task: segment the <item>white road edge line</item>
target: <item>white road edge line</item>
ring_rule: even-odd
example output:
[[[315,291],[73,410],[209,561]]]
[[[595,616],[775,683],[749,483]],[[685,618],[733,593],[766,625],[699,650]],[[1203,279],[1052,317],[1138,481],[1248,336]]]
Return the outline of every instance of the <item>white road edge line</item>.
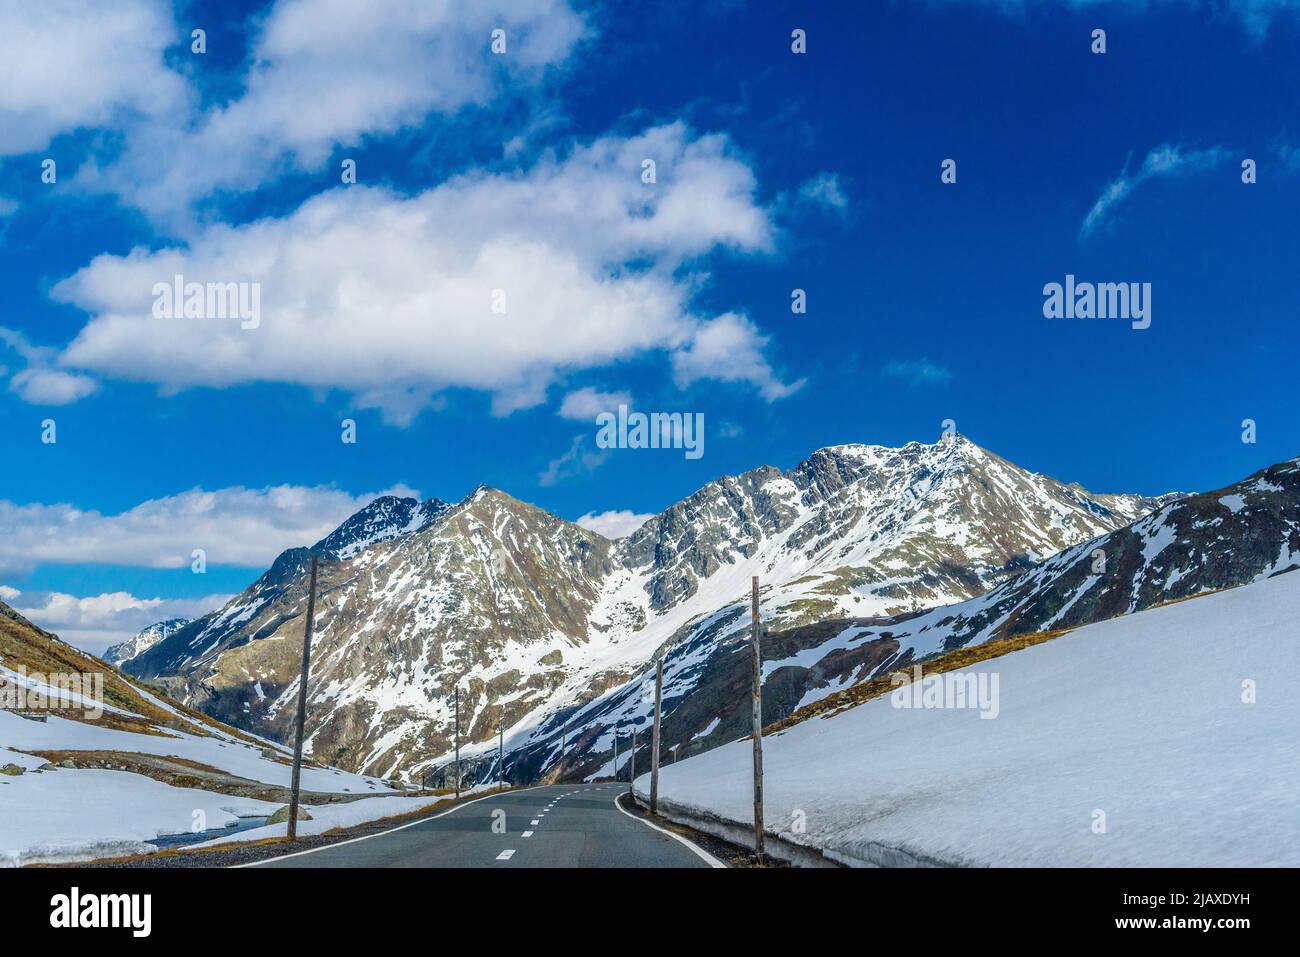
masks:
[[[331,844],[257,861],[234,865],[229,869],[241,869],[301,856],[338,847],[389,834],[449,815],[463,808],[491,797],[500,797],[503,792],[493,792],[455,806],[439,813],[404,824],[375,834],[367,835]],[[503,793],[521,793],[547,786],[540,785],[527,788],[523,788]]]
[[[713,868],[718,869],[726,869],[726,864],[682,836],[658,826],[646,820],[623,809],[619,803],[619,798],[624,793],[620,790],[613,802],[616,809],[621,813],[637,821],[654,830],[664,834],[678,841],[684,845]]]

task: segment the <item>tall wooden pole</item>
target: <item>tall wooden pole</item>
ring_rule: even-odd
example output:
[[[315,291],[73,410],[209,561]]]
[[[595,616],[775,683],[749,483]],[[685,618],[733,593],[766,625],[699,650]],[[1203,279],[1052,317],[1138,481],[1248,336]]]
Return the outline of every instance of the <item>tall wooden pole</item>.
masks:
[[[617,725],[615,725],[613,737],[613,748],[614,752],[613,763],[613,772],[612,776],[613,780],[617,781],[618,775],[618,730]]]
[[[761,631],[759,609],[759,579],[755,575],[752,580],[751,636],[752,660],[752,684],[751,693],[752,715],[754,818],[755,841],[755,854],[761,859],[764,853],[762,744],[761,680],[762,676],[760,638]]]
[[[663,661],[660,657],[657,662],[655,689],[655,704],[652,734],[650,812],[655,815],[657,811],[659,768],[659,755],[661,735],[660,725],[661,719]]]
[[[499,791],[504,790],[504,754],[503,743],[504,725],[502,724],[499,728]]]
[[[306,617],[295,734],[294,757],[291,780],[291,793],[287,835],[289,841],[296,841],[296,829],[300,795],[300,784],[303,742],[306,711],[312,635],[314,616],[314,604],[317,580],[318,556],[313,554],[311,559],[309,592]]]
[[[455,690],[455,794],[458,799],[460,795],[461,776],[459,750],[459,736],[460,732],[459,715],[459,687],[457,686]]]
[[[635,772],[636,740],[636,730],[634,726],[632,732],[629,780],[629,796],[635,804],[634,788]]]

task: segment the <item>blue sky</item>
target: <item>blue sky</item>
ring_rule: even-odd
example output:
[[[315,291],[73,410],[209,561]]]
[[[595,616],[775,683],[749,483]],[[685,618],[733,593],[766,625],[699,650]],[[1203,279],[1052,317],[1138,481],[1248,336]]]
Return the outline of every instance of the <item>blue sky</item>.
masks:
[[[396,1],[217,4],[132,0],[37,16],[38,2],[5,5],[0,60],[20,67],[0,102],[0,416],[6,463],[0,494],[0,579],[7,600],[90,648],[169,613],[196,613],[247,584],[283,546],[309,542],[375,493],[391,489],[455,500],[485,482],[571,519],[611,512],[654,513],[722,474],[796,462],[830,443],[934,441],[944,420],[1014,463],[1101,491],[1206,490],[1298,453],[1291,329],[1296,305],[1300,114],[1293,92],[1300,23],[1294,3],[900,1],[896,3],[658,2],[652,12],[578,0],[495,0],[439,14]],[[704,413],[706,452],[596,449],[593,414],[625,397],[636,410]],[[259,281],[261,325],[151,317],[151,286],[181,270],[197,281]],[[1151,283],[1152,323],[1044,319],[1042,287],[1070,274],[1087,281]],[[207,53],[190,52],[191,28],[207,30]],[[207,574],[191,573],[191,549],[206,549]],[[791,314],[793,288],[807,290],[807,314]],[[957,160],[957,183],[940,183],[940,162]],[[1090,52],[1092,29],[1106,29],[1107,53]],[[342,160],[355,159],[358,183],[340,183]],[[1244,158],[1257,161],[1258,183],[1240,182]],[[792,29],[807,31],[807,54],[791,52]],[[40,182],[45,158],[58,162],[58,183]],[[642,158],[656,159],[657,183],[642,183]],[[490,52],[493,28],[506,29],[506,53]],[[1257,442],[1240,441],[1244,418],[1258,422]],[[357,422],[357,444],[339,441],[346,418]],[[44,419],[56,420],[57,443],[40,442]],[[507,312],[487,308],[500,287]]]

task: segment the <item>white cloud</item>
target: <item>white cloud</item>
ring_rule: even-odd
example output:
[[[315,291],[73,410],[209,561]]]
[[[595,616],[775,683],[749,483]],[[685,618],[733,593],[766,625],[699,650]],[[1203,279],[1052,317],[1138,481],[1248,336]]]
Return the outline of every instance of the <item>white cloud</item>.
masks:
[[[79,128],[103,128],[150,118],[163,124],[175,123],[186,111],[187,93],[184,81],[163,63],[164,48],[180,39],[168,4],[159,0],[115,0],[111,4],[85,0],[8,0],[0,5],[0,63],[4,64],[4,81],[0,86],[0,155],[13,155],[44,149],[55,135]]]
[[[198,599],[142,599],[124,592],[105,593],[97,596],[80,597],[58,592],[20,592],[14,589],[0,587],[0,594],[16,611],[41,628],[54,633],[75,646],[98,656],[110,646],[134,636],[153,623],[173,618],[196,618],[227,603],[234,596],[217,594]]]
[[[57,349],[33,345],[18,331],[0,328],[0,342],[17,352],[27,365],[10,379],[10,390],[16,393],[27,403],[41,405],[66,405],[92,394],[97,388],[96,382],[88,376],[63,371],[50,367],[59,354]],[[0,375],[5,371],[0,366]]]
[[[209,491],[196,488],[176,495],[148,500],[124,512],[110,515],[81,510],[69,504],[18,504],[0,499],[0,573],[22,573],[44,564],[90,563],[159,568],[189,567],[194,549],[204,549],[208,563],[264,568],[285,548],[313,545],[377,495],[353,496],[336,488],[283,485],[259,489],[232,487]],[[408,494],[408,489],[394,489],[394,494]]]
[[[563,158],[548,157],[526,173],[468,173],[411,198],[364,186],[341,187],[310,200],[289,216],[238,226],[210,225],[186,247],[100,256],[54,289],[53,296],[88,311],[93,317],[60,357],[62,369],[157,384],[166,390],[272,381],[347,390],[361,408],[381,408],[392,423],[407,424],[441,389],[463,387],[491,392],[498,415],[538,404],[558,374],[598,367],[661,349],[674,354],[680,382],[710,377],[752,383],[769,400],[790,393],[761,354],[765,341],[749,321],[733,314],[711,320],[694,315],[687,304],[702,278],[678,268],[720,247],[752,252],[773,248],[768,212],[756,204],[754,174],[720,135],[693,138],[682,124],[670,124],[634,136],[601,138]],[[178,274],[196,282],[260,282],[261,324],[245,331],[237,321],[152,319],[152,288]],[[641,183],[641,160],[657,159],[658,185]],[[505,314],[492,312],[495,289],[504,292]]]
[[[583,422],[594,423],[599,413],[616,411],[620,405],[632,406],[632,398],[628,392],[603,392],[591,387],[585,387],[566,394],[558,413],[562,417]]]
[[[789,396],[804,386],[804,378],[789,384],[781,382],[761,353],[768,340],[759,333],[751,321],[735,313],[727,313],[705,323],[697,330],[690,343],[672,355],[676,382],[683,388],[703,379],[749,383],[757,387],[764,399],[772,401]]]
[[[611,540],[624,538],[631,534],[647,521],[654,516],[650,513],[640,514],[627,510],[611,510],[599,513],[590,512],[577,519],[575,523]]]
[[[934,363],[927,359],[917,359],[915,360],[895,360],[890,362],[882,370],[886,376],[901,380],[913,386],[932,385],[940,385],[952,380],[952,371]]]
[[[1165,144],[1151,151],[1137,171],[1130,173],[1126,170],[1105,187],[1085,218],[1080,228],[1080,239],[1086,239],[1104,225],[1116,206],[1123,202],[1139,187],[1156,178],[1179,176],[1208,170],[1226,161],[1229,155],[1226,149],[1217,147],[1201,150],[1189,150]]]
[[[430,114],[450,114],[468,105],[487,103],[501,88],[517,90],[540,80],[546,67],[566,60],[587,27],[565,0],[476,0],[466,3],[443,0],[278,0],[255,26],[242,95],[229,102],[177,122],[148,124],[133,131],[124,158],[105,169],[88,171],[83,183],[123,194],[130,201],[155,215],[173,214],[217,190],[248,191],[290,169],[319,170],[335,148],[357,145],[366,137],[383,136],[421,124]],[[490,48],[492,30],[505,29],[507,52],[495,55]],[[159,164],[168,155],[180,160]]]

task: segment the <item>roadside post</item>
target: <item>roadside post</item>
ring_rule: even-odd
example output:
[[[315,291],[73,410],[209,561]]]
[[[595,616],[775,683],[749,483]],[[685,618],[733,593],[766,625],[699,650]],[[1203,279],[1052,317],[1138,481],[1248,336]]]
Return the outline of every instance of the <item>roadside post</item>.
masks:
[[[318,556],[313,554],[311,560],[309,590],[304,635],[304,640],[295,732],[295,738],[287,837],[292,842],[297,840],[297,820],[300,797],[300,784],[303,742],[306,712],[315,598],[318,564]]]
[[[751,691],[753,755],[753,785],[755,852],[760,861],[764,854],[762,743],[761,697],[761,683],[762,675],[760,637],[761,631],[759,607],[759,579],[754,575],[752,579],[751,614],[752,680]]]
[[[663,660],[661,656],[657,661],[655,691],[655,702],[651,752],[651,777],[650,810],[651,814],[657,814],[659,774],[659,755],[661,736],[661,719],[663,668]]]

